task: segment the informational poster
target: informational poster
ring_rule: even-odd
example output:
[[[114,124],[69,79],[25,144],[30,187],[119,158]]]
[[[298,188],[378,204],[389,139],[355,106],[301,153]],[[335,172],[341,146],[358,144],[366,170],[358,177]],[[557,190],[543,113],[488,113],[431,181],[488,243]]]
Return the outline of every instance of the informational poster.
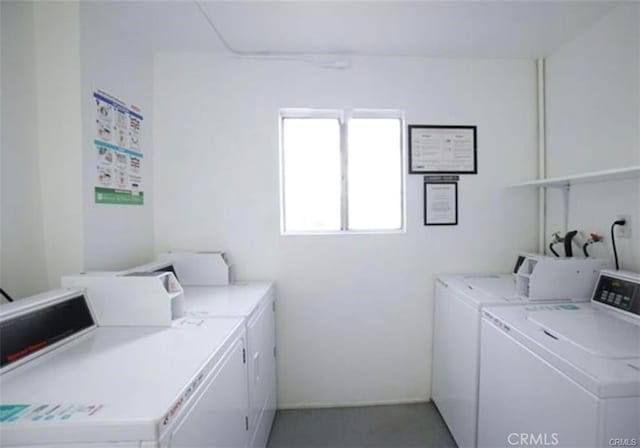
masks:
[[[457,186],[457,182],[442,182],[430,183],[424,182],[424,225],[457,225],[458,221]]]
[[[428,125],[409,125],[409,173],[428,173],[443,174],[448,173],[477,174],[476,126],[450,126]]]
[[[97,90],[93,94],[95,102],[96,118],[95,122],[96,128],[94,143],[96,154],[96,166],[94,190],[95,203],[102,204],[143,205],[144,199],[142,172],[142,166],[143,156],[141,142],[143,117],[140,108],[134,105],[130,105],[119,99],[101,90]]]

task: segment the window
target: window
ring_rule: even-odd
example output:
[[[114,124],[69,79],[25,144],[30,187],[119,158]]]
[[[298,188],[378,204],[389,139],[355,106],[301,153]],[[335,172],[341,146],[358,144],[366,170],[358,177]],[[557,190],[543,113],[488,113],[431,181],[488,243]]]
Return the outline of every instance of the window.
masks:
[[[402,141],[403,121],[401,111],[354,111],[346,118],[344,111],[330,110],[285,110],[280,113],[281,137],[281,221],[283,233],[322,233],[360,231],[390,231],[403,229],[403,149]]]

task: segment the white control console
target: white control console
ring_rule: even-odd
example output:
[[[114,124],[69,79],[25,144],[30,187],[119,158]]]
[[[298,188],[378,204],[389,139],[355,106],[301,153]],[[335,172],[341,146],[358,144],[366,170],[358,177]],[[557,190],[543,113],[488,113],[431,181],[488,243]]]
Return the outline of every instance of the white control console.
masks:
[[[109,274],[81,274],[62,277],[62,287],[75,288],[83,288],[87,290],[87,295],[99,326],[170,326],[173,320],[180,317],[184,314],[184,295],[183,290],[172,272],[135,272],[120,276]]]
[[[516,295],[532,300],[561,300],[565,299],[580,300],[589,300],[600,271],[607,268],[609,264],[608,260],[593,258],[561,258],[535,254],[523,254],[519,256],[514,274],[516,283]]]

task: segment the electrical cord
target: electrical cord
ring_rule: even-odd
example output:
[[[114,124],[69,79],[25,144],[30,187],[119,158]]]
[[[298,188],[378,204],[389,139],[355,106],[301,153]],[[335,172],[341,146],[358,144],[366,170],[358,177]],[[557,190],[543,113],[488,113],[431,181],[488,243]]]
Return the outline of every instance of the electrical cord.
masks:
[[[611,226],[611,236],[612,244],[614,255],[616,270],[619,270],[619,264],[615,237],[614,230],[616,225],[624,225],[626,224],[626,220],[622,219],[620,220],[614,221]]]
[[[585,258],[589,258],[589,254],[587,248],[590,243],[588,242],[587,242],[583,244],[582,249],[585,256]]]
[[[0,293],[8,302],[12,302],[14,301],[8,293],[1,288],[0,289]]]
[[[549,244],[549,249],[556,257],[560,257],[560,255],[555,251],[554,247],[553,249],[554,244],[553,242]]]

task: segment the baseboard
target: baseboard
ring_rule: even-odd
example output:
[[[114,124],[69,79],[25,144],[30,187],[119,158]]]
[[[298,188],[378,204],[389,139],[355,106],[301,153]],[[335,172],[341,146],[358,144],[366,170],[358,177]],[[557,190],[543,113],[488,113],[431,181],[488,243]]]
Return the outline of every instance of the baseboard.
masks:
[[[413,404],[426,403],[432,401],[429,399],[414,399],[410,400],[404,399],[406,400],[392,400],[374,401],[352,402],[344,403],[346,402],[334,402],[326,403],[328,402],[308,403],[279,403],[277,409],[280,410],[289,410],[312,409],[335,408],[360,407],[367,406],[379,406],[392,405]]]

